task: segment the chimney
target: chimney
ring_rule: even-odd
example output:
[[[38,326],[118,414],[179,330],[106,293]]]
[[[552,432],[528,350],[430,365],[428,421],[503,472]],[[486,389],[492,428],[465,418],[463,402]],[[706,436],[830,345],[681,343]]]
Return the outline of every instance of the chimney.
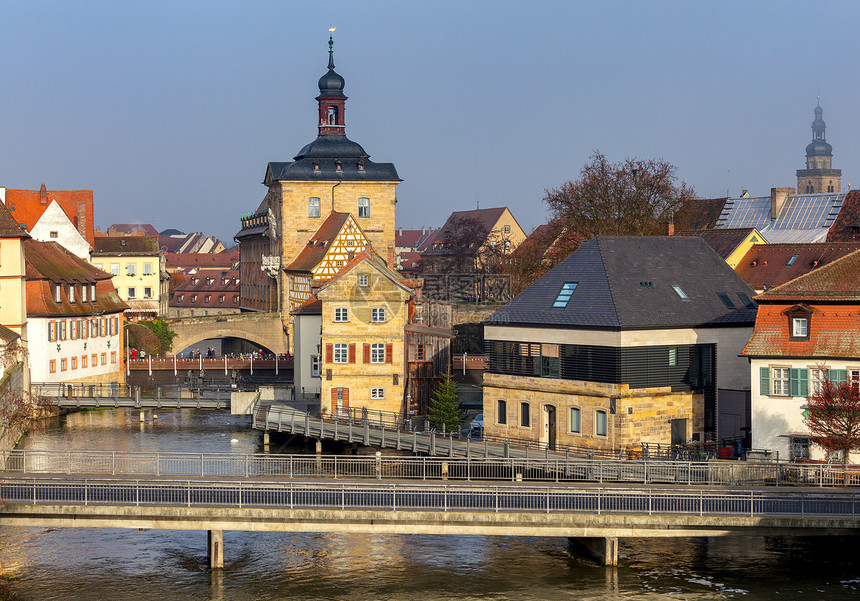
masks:
[[[77,228],[81,236],[86,240],[87,234],[87,226],[86,203],[80,200],[77,205]]]
[[[40,205],[45,206],[47,205],[47,193],[45,184],[44,181],[41,185],[39,194],[40,200]]]
[[[667,224],[667,235],[669,236],[673,236],[675,232],[675,227],[673,222],[671,222]]]
[[[788,196],[795,192],[794,188],[771,188],[771,219],[773,220],[777,219]]]

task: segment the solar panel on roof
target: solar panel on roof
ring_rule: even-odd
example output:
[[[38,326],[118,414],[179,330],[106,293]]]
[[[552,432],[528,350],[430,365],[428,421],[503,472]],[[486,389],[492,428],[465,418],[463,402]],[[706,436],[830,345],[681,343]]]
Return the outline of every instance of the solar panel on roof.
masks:
[[[841,200],[840,195],[830,194],[828,195],[797,195],[789,196],[774,225],[775,229],[790,229],[801,230],[812,229],[824,226],[830,217],[835,203]]]
[[[755,198],[746,198],[734,199],[731,206],[727,205],[728,213],[719,225],[719,227],[724,229],[745,228],[755,227],[759,229],[770,222],[770,197],[759,197]]]

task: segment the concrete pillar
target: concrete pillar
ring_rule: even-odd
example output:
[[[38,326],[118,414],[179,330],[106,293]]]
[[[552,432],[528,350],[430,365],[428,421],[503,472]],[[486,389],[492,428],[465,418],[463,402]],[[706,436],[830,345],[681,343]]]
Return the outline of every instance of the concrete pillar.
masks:
[[[618,565],[618,537],[570,537],[569,542],[601,565],[614,567]]]
[[[270,435],[269,431],[264,431],[263,440],[263,445],[265,446],[269,446],[270,442]]]
[[[208,530],[208,555],[210,567],[212,569],[218,569],[223,568],[223,530]]]

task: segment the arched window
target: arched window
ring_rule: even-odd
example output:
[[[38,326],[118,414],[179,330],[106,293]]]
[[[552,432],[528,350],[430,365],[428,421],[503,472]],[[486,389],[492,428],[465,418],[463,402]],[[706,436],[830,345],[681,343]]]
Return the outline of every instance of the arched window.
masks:
[[[337,106],[328,106],[328,125],[337,125],[338,123]]]

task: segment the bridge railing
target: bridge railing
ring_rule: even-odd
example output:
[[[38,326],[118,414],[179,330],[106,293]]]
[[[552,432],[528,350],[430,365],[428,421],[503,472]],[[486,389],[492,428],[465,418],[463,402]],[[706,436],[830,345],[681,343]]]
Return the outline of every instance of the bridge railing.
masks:
[[[52,450],[12,450],[0,453],[0,466],[6,473],[126,476],[228,477],[241,478],[361,478],[415,480],[614,482],[653,484],[761,486],[860,486],[860,468],[822,465],[778,464],[760,464],[736,462],[671,462],[630,460],[620,461],[502,458],[463,458],[312,455],[226,454]]]
[[[265,482],[144,481],[34,479],[0,479],[0,497],[8,504],[41,505],[82,505],[261,508],[344,510],[476,512],[509,513],[563,513],[810,518],[850,518],[853,522],[842,528],[855,528],[854,521],[860,514],[860,494],[844,492],[719,490],[678,491],[661,489],[577,488],[396,483],[392,484]]]

